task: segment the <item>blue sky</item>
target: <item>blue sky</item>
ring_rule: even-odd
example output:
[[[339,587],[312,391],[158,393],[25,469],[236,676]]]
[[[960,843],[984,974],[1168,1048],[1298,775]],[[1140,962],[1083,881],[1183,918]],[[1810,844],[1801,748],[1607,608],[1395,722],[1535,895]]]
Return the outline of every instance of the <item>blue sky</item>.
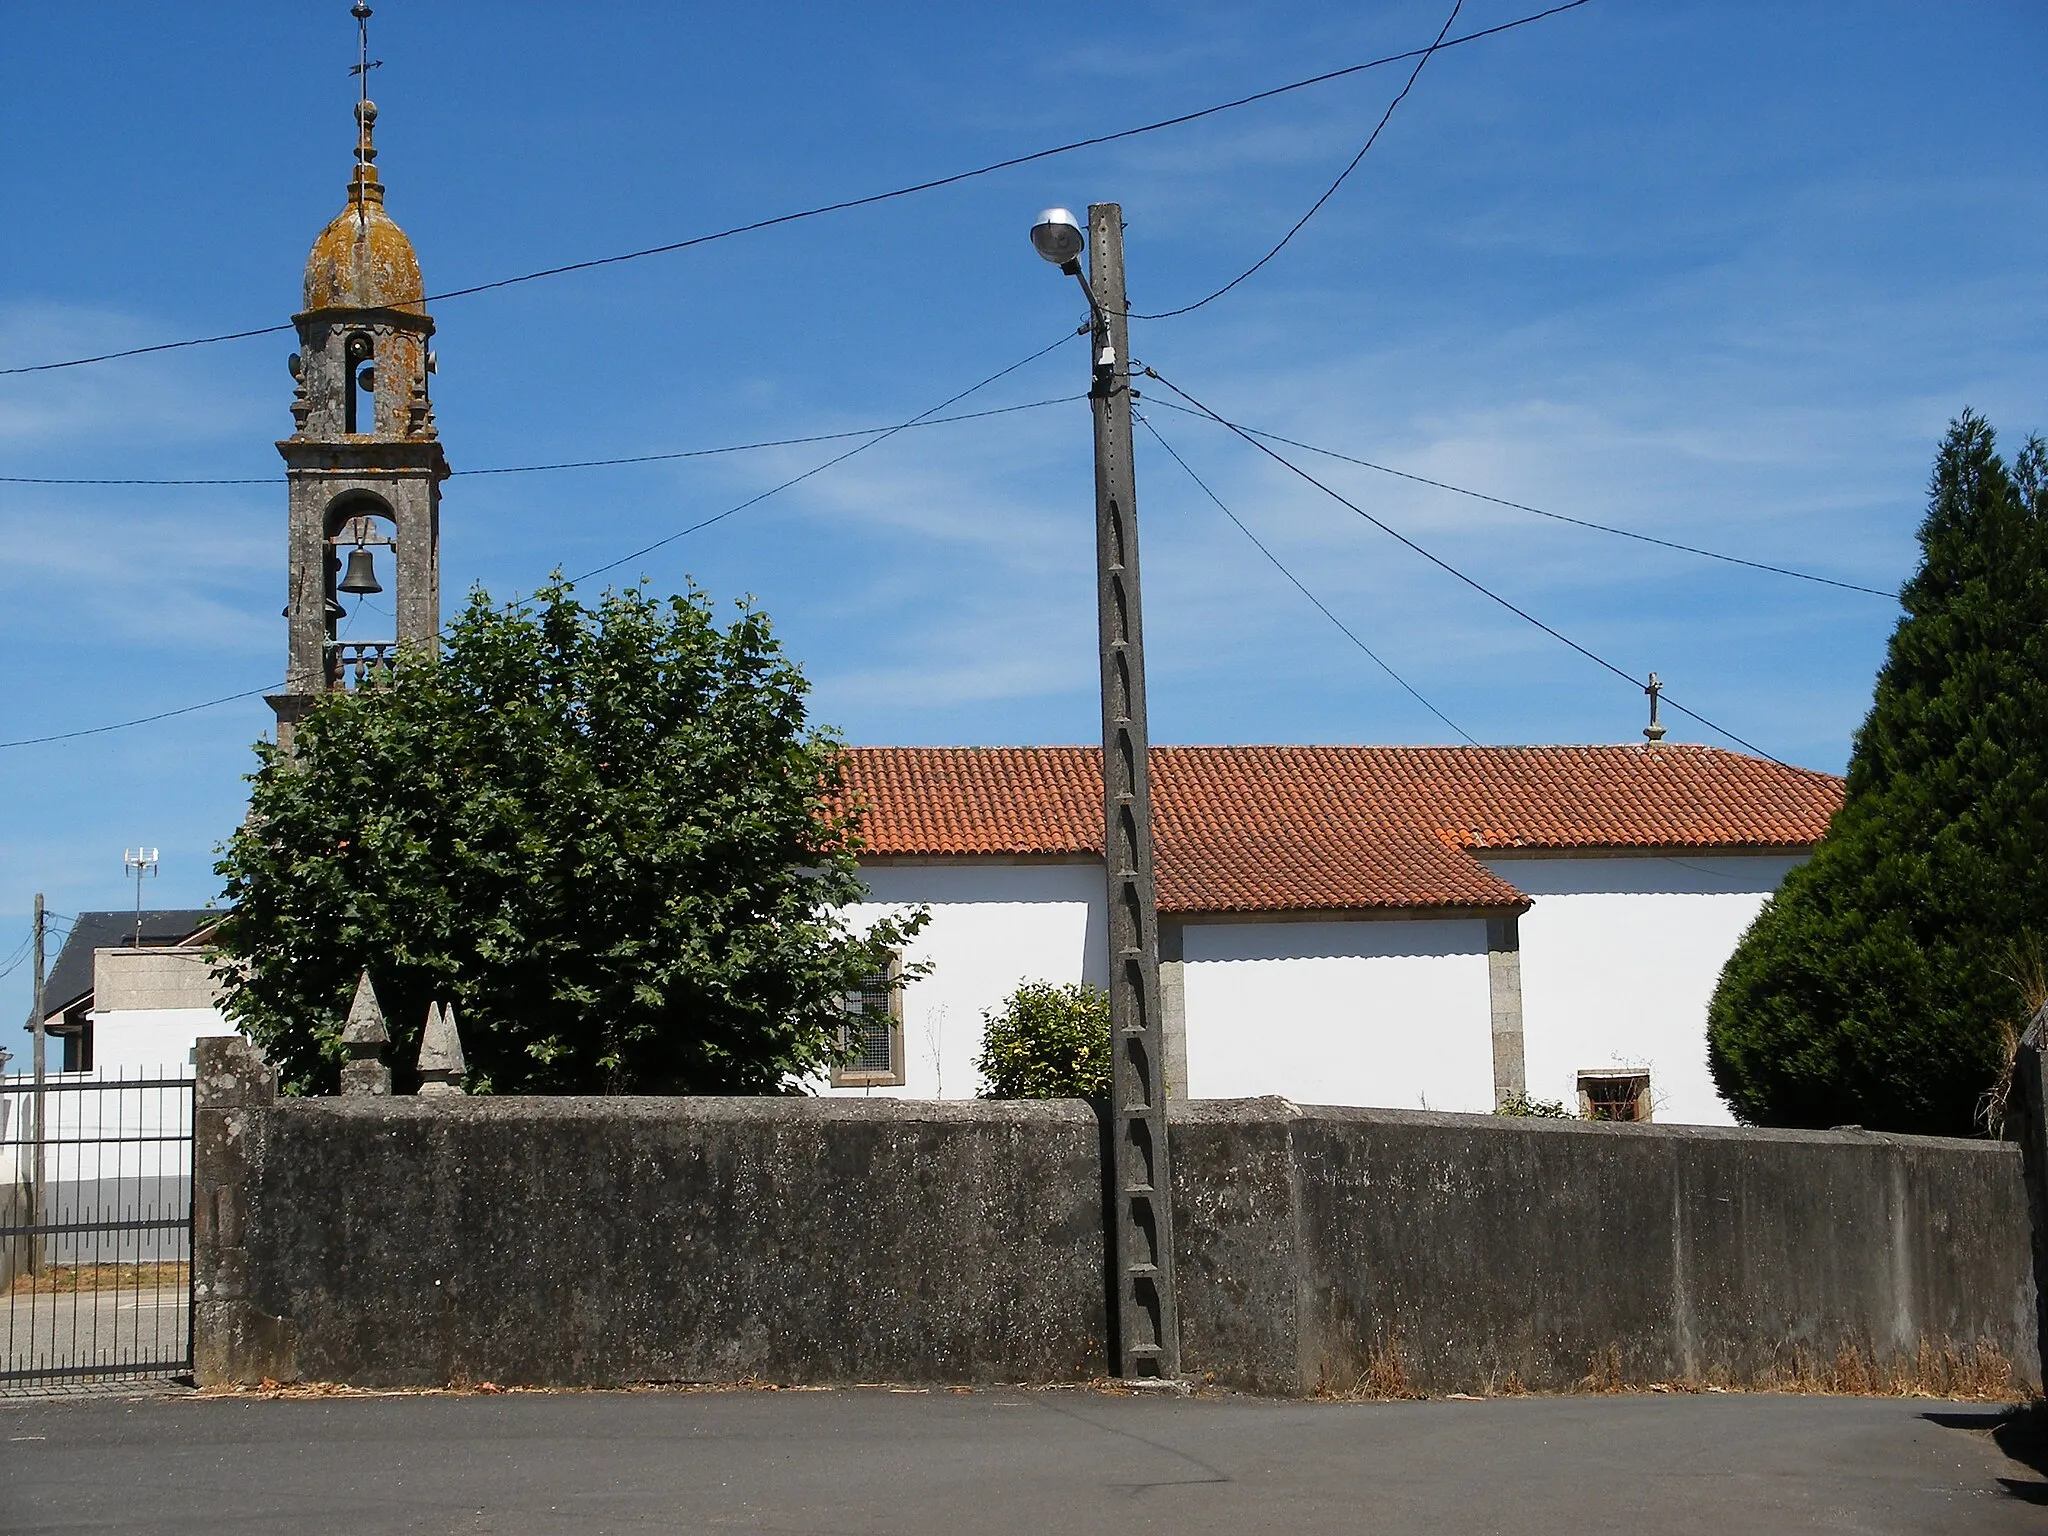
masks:
[[[1437,57],[1348,185],[1266,270],[1197,315],[1137,327],[1135,354],[1237,420],[1517,501],[1888,590],[1909,571],[1930,454],[1947,418],[1971,404],[2014,440],[2048,423],[2044,405],[2048,14],[2036,4],[1593,4]],[[1429,41],[1445,5],[595,6],[381,2],[372,26],[382,171],[434,291],[665,241],[1121,128]],[[907,200],[437,306],[438,422],[457,470],[683,449],[873,425],[908,417],[1047,343],[1080,318],[1078,294],[1030,253],[1024,231],[1041,205],[1122,202],[1135,307],[1165,309],[1206,292],[1263,253],[1350,158],[1406,75],[1399,66]],[[341,204],[350,165],[353,31],[344,3],[11,7],[1,118],[12,184],[0,264],[0,367],[278,322],[295,310],[305,248]],[[1083,742],[1096,731],[1087,415],[1073,402],[904,435],[618,573],[760,599],[815,683],[815,714],[862,743]],[[0,487],[0,740],[93,726],[276,682],[284,662],[282,483],[211,488]],[[1350,497],[1589,647],[1786,760],[1839,770],[1897,610],[1886,600],[1697,560],[1325,461],[1302,460]],[[1466,733],[1490,743],[1636,740],[1643,698],[1210,426],[1157,411],[1166,438],[1325,602]],[[1336,632],[1140,434],[1152,728],[1163,742],[1437,742],[1450,733]],[[254,699],[130,731],[0,752],[0,961],[15,945],[37,887],[60,912],[125,904],[123,845],[162,847],[152,904],[203,904],[267,708]],[[0,381],[0,475],[275,477],[292,339],[278,336]],[[474,581],[501,596],[616,558],[832,456],[828,444],[651,466],[451,480],[444,503],[444,610]],[[988,407],[1079,393],[1087,360],[1076,342],[973,398]],[[1454,33],[1538,9],[1522,0],[1467,0]],[[0,1007],[26,1008],[26,967],[0,981]],[[1718,739],[1674,717],[1674,740]]]

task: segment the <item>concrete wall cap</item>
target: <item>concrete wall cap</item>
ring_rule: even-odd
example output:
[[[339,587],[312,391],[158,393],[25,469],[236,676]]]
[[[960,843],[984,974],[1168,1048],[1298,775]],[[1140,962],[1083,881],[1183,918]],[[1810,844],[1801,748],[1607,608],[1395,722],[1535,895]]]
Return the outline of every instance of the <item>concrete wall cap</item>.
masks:
[[[1096,1123],[1095,1113],[1083,1100],[1035,1101],[920,1101],[878,1098],[671,1096],[528,1096],[469,1095],[457,1101],[425,1102],[403,1095],[387,1099],[314,1097],[280,1100],[280,1112],[405,1119],[456,1114],[478,1119],[551,1121],[574,1120],[789,1123],[852,1122],[1053,1126]]]
[[[1769,1127],[1607,1122],[1382,1108],[1307,1105],[1295,1108],[1295,1116],[1312,1121],[1475,1130],[1546,1135],[1621,1137],[1668,1141],[1859,1146],[1885,1145],[1955,1153],[2003,1155],[2005,1144],[1984,1140],[1875,1132],[1852,1127],[1823,1130]],[[1248,1104],[1262,1101],[1228,1101]]]

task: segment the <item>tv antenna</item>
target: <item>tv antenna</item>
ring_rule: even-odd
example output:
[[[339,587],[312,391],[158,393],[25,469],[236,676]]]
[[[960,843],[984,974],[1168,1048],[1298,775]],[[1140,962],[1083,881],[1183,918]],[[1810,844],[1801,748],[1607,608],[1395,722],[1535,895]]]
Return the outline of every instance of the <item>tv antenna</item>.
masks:
[[[131,874],[135,882],[135,947],[140,948],[142,943],[142,886],[145,875],[153,878],[157,875],[159,864],[159,850],[155,847],[139,847],[131,850],[124,849],[124,870]]]

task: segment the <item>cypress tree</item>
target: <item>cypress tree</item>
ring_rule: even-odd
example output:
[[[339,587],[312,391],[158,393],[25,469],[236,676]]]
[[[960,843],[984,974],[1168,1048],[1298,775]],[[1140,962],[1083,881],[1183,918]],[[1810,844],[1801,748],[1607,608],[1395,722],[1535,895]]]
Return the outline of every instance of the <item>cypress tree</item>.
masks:
[[[1765,906],[1725,967],[1709,1012],[1709,1059],[1718,1087],[1741,1119],[1756,1124],[1815,1127],[1852,1123],[1879,1130],[1969,1135],[2002,1064],[2005,1032],[2027,1007],[2023,977],[2039,975],[2040,941],[2048,935],[2048,506],[2041,439],[2031,438],[2008,470],[1987,422],[1967,410],[1950,427],[1933,472],[1919,571],[1907,585],[1871,709],[1854,741],[1844,804],[1823,842]]]

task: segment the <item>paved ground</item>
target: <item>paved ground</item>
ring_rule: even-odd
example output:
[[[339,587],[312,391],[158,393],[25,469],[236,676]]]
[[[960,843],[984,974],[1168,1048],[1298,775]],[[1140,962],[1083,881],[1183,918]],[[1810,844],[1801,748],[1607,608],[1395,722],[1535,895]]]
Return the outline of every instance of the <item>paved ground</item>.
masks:
[[[112,1367],[140,1362],[181,1361],[185,1356],[189,1311],[187,1291],[181,1286],[175,1288],[20,1294],[0,1297],[0,1365],[10,1370],[37,1369],[57,1363],[93,1363]]]
[[[1576,1398],[1347,1405],[1113,1398],[1077,1393],[910,1395],[860,1389],[825,1393],[663,1393],[317,1400],[85,1400],[0,1403],[0,1530],[307,1533],[712,1531],[947,1533],[1242,1532],[1674,1533],[1903,1532],[2038,1533],[2048,1526],[2048,1482],[1992,1443],[1996,1411],[1914,1401],[1770,1397]]]

